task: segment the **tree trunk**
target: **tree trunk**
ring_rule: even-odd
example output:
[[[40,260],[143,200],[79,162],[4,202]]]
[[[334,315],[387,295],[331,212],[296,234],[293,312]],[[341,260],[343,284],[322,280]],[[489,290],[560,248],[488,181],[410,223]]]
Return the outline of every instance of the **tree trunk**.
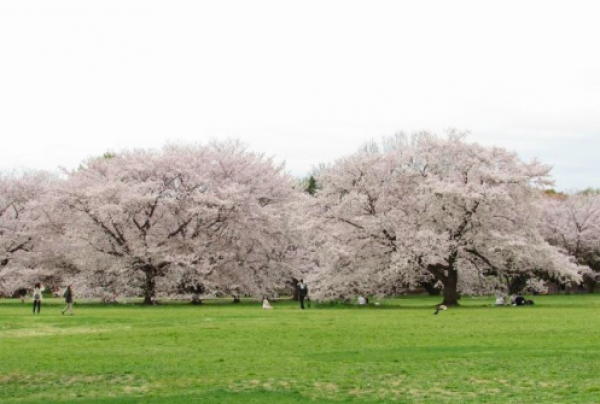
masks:
[[[451,268],[447,270],[447,275],[443,277],[442,282],[444,286],[443,291],[443,295],[444,299],[442,304],[448,307],[453,306],[458,306],[458,301],[460,298],[458,291],[458,272],[454,269]]]
[[[291,285],[292,295],[292,300],[297,301],[299,300],[299,291],[298,287],[299,279],[292,277],[292,280],[290,284]]]
[[[199,297],[205,293],[205,289],[203,285],[199,283],[194,286],[191,289],[193,293],[192,298],[192,304],[197,305],[199,305],[203,303],[201,298]]]
[[[591,294],[595,293],[595,289],[597,284],[597,282],[593,277],[585,276],[584,276],[584,281],[583,281],[588,293],[592,293]]]
[[[153,299],[155,292],[155,280],[154,271],[151,269],[147,269],[143,272],[145,273],[144,296],[144,305],[153,305]]]
[[[427,292],[430,296],[440,296],[442,291],[442,289],[436,286],[437,280],[430,280],[432,281],[421,282],[420,284]]]
[[[236,304],[240,303],[241,301],[239,296],[234,296],[233,299],[233,303]]]
[[[509,294],[518,294],[523,291],[523,290],[526,286],[528,278],[528,277],[520,275],[516,275],[510,280],[509,285]]]

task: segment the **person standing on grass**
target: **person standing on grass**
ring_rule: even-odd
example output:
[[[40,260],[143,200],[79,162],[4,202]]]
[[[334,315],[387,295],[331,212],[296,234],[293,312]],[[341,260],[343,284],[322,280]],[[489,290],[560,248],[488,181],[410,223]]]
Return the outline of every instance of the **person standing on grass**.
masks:
[[[305,309],[304,302],[308,295],[308,288],[302,279],[301,279],[299,283],[298,284],[298,294],[300,302],[300,307],[303,311]]]
[[[34,285],[33,298],[34,301],[33,306],[33,313],[35,316],[36,312],[36,307],[37,309],[37,314],[40,314],[42,298],[42,294],[45,289],[45,287],[39,282]]]
[[[68,309],[70,311],[70,315],[73,315],[73,294],[72,285],[69,285],[66,289],[63,295],[65,299],[66,306],[65,307],[62,311],[63,316]]]
[[[23,288],[19,290],[19,296],[20,298],[22,303],[25,303],[27,291],[25,288]]]

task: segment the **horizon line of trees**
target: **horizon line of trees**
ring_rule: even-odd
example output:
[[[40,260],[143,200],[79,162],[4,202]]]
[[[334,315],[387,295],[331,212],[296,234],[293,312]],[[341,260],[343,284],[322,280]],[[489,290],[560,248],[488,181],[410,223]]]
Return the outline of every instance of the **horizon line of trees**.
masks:
[[[307,279],[314,299],[336,299],[358,294],[391,295],[408,288],[423,287],[431,293],[442,293],[444,305],[456,305],[461,295],[506,292],[538,287],[547,280],[571,285],[583,282],[593,292],[600,270],[600,192],[590,189],[568,195],[551,190],[550,167],[536,161],[524,163],[517,155],[498,147],[486,147],[467,141],[465,134],[451,131],[443,137],[424,132],[412,135],[398,134],[378,142],[370,142],[355,153],[319,167],[306,179],[297,180],[264,154],[249,152],[241,141],[167,145],[163,149],[114,152],[86,160],[77,170],[65,171],[60,176],[41,171],[0,174],[0,295],[9,295],[40,280],[50,284],[73,284],[83,296],[142,296],[148,305],[158,296],[180,297],[193,295],[272,296],[293,286],[296,279]]]

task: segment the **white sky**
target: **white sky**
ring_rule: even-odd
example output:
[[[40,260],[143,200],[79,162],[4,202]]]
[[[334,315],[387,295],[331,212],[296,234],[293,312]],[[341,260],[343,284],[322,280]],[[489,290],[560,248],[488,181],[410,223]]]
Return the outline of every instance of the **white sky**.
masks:
[[[169,140],[205,141],[211,138],[241,138],[254,149],[287,161],[287,168],[295,175],[306,175],[312,166],[355,151],[365,141],[403,131],[429,130],[438,133],[449,127],[472,131],[471,140],[515,150],[526,160],[536,157],[553,166],[558,189],[572,190],[589,186],[600,187],[600,179],[595,174],[600,146],[600,1],[375,1],[281,1],[197,1],[39,1],[0,1],[0,169],[75,167],[86,157],[132,147],[159,147]]]

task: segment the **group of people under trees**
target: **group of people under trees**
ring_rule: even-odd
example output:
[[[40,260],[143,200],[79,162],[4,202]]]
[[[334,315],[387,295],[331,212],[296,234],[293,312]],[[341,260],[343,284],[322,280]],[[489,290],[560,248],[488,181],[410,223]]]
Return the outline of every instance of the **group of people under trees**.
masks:
[[[495,306],[518,306],[533,305],[535,301],[527,299],[519,294],[512,294],[509,300],[503,296],[498,296],[495,302]],[[41,309],[41,305],[43,298],[43,293],[46,289],[39,281],[34,286],[32,298],[33,298],[33,314],[39,314]],[[300,307],[303,311],[306,308],[305,301],[310,305],[310,299],[308,295],[308,287],[302,279],[296,284],[298,300],[300,303]],[[72,285],[70,285],[63,291],[62,296],[65,300],[65,308],[60,312],[64,315],[67,311],[73,316],[73,298],[74,298]],[[273,309],[267,296],[263,296],[262,301],[262,309],[269,310]],[[369,300],[361,295],[358,299],[358,305],[367,305]],[[26,290],[22,289],[19,293],[23,302],[25,302]],[[56,297],[61,295],[57,292],[55,292]]]
[[[296,284],[298,299],[300,303],[300,307],[303,311],[305,308],[305,299],[308,303],[310,308],[310,299],[308,295],[308,287],[302,279]],[[263,296],[262,301],[262,308],[266,310],[272,309],[272,307],[267,296]]]
[[[513,306],[517,306],[534,305],[534,301],[529,299],[524,299],[526,298],[519,294],[513,294],[510,298],[510,302],[507,301],[504,296],[498,296],[495,302],[495,306],[506,306],[510,305]]]
[[[534,301],[527,299],[519,294],[514,294],[508,299],[503,296],[498,296],[495,302],[495,306],[517,306],[534,305]],[[33,298],[33,314],[40,314],[43,297],[43,292],[47,289],[38,281],[34,286],[32,298]],[[302,279],[296,284],[298,300],[303,311],[306,307],[305,300],[308,304],[310,308],[310,299],[308,295],[308,287]],[[74,297],[72,285],[70,285],[63,291],[62,296],[65,300],[65,306],[61,312],[63,315],[67,312],[73,316],[73,299]],[[273,309],[267,296],[263,296],[262,301],[262,309],[269,310]],[[367,305],[369,300],[361,295],[358,299],[358,305]],[[25,301],[26,289],[21,289],[19,293],[22,301]],[[61,295],[57,292],[55,292],[56,297]]]
[[[33,300],[33,315],[40,314],[43,297],[43,293],[46,289],[44,285],[39,282],[35,283],[32,296]],[[64,315],[68,311],[70,315],[74,315],[73,308],[73,301],[74,295],[72,285],[69,285],[62,294],[65,300],[65,308],[60,312]],[[22,302],[25,302],[26,290],[22,289],[20,292]]]
[[[43,292],[47,289],[38,281],[34,286],[32,298],[33,298],[33,314],[40,314],[43,297]],[[60,312],[64,315],[67,311],[73,316],[73,298],[74,298],[72,285],[69,285],[64,291],[62,295],[65,300],[65,308]],[[300,307],[303,311],[305,308],[305,299],[310,303],[310,298],[308,296],[308,287],[301,279],[297,285],[298,296],[300,303]],[[272,309],[272,307],[267,296],[263,296],[262,303],[262,308],[268,310]],[[26,290],[23,289],[19,292],[22,302],[25,302]]]
[[[534,301],[526,298],[519,294],[512,294],[510,298],[499,295],[495,301],[495,306],[517,306],[534,305]],[[47,289],[38,281],[34,286],[32,298],[33,298],[33,314],[39,314],[41,310],[41,305],[43,298],[43,292]],[[300,304],[300,309],[305,310],[305,300],[310,308],[310,299],[308,293],[308,287],[301,278],[296,285],[296,289],[298,300]],[[67,311],[73,316],[73,301],[74,297],[72,284],[62,291],[62,296],[65,300],[65,306],[61,312],[64,315]],[[265,295],[262,299],[262,309],[269,310],[273,308],[270,303],[269,298]],[[367,305],[370,301],[361,294],[356,302],[360,305]],[[22,302],[25,302],[26,289],[21,289],[19,292]],[[60,297],[61,294],[58,289],[54,291],[54,297]],[[195,303],[196,298],[192,298],[192,303]]]

